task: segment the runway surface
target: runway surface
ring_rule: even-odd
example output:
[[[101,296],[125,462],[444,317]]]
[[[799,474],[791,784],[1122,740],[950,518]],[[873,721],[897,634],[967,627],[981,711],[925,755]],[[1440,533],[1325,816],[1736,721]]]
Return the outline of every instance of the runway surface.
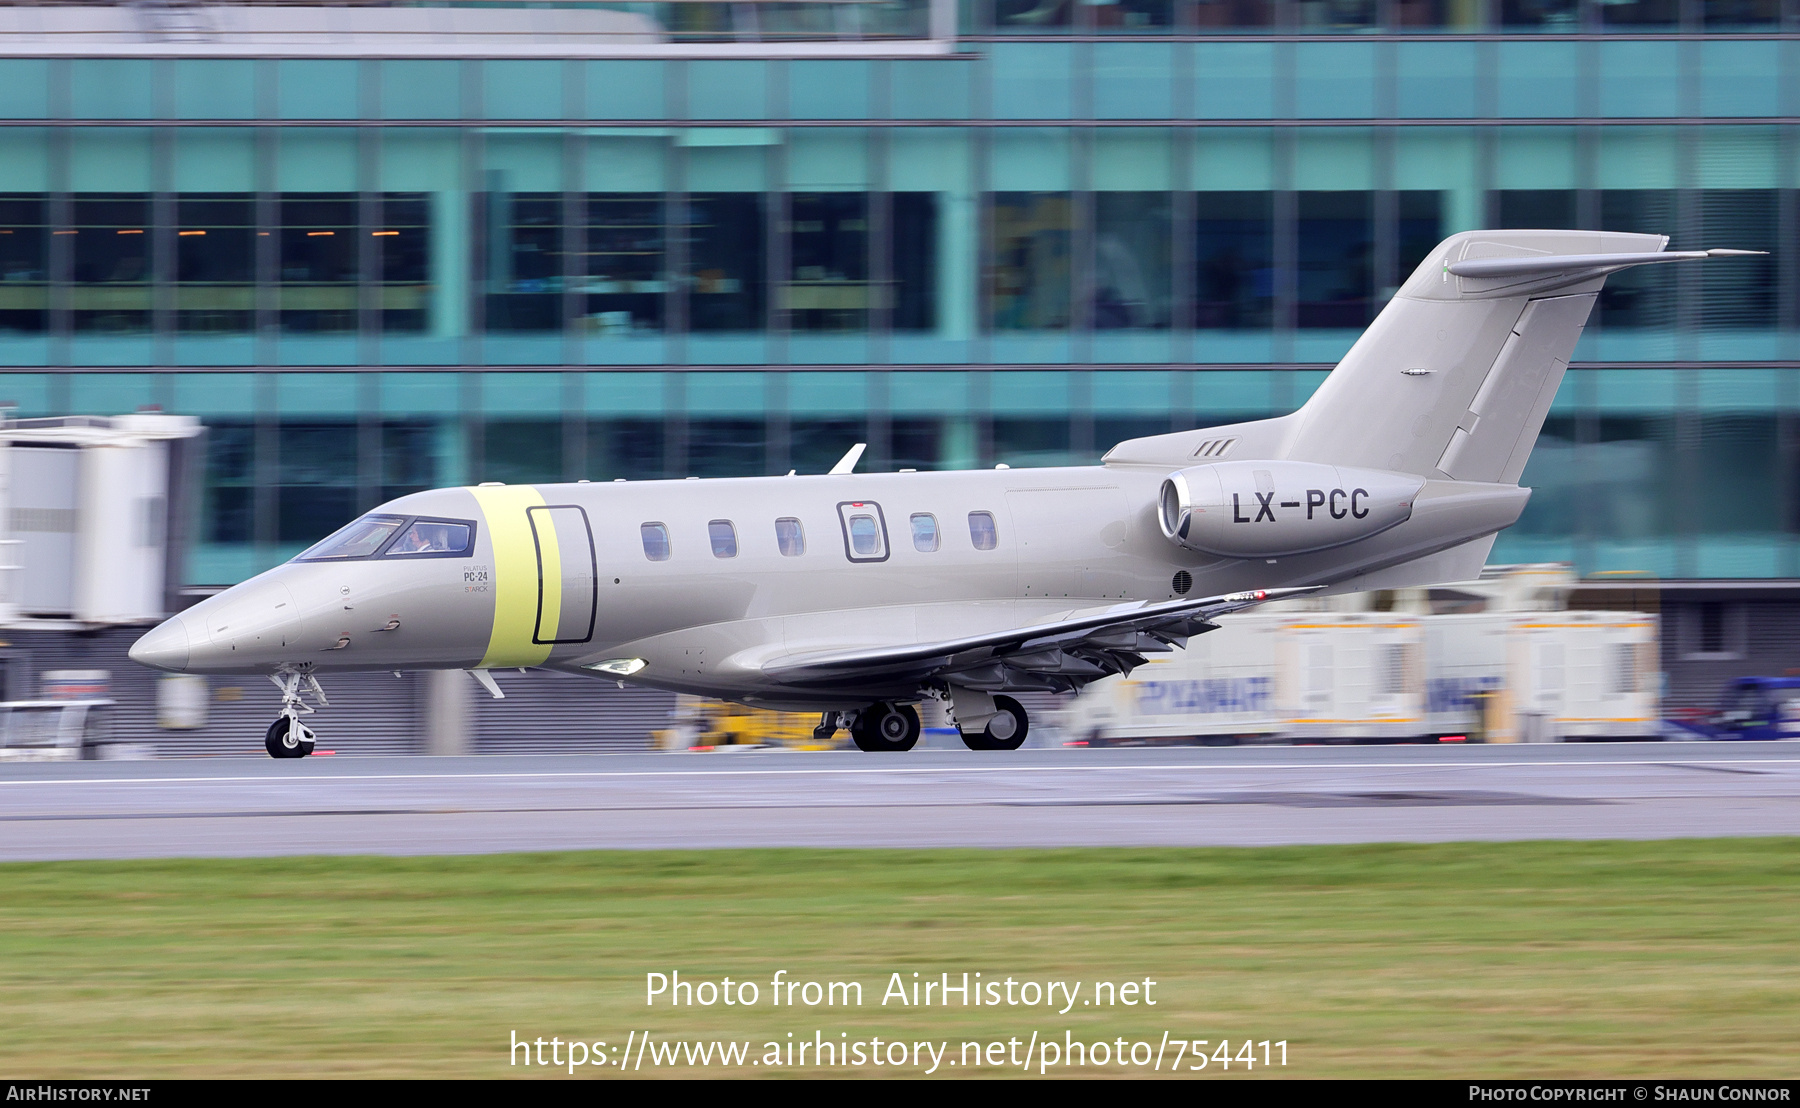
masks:
[[[1214,845],[1800,835],[1800,745],[1744,743],[1649,743],[1568,746],[1203,748],[991,752],[651,754],[525,757],[240,759],[0,764],[0,860],[375,853],[407,855],[608,848]]]

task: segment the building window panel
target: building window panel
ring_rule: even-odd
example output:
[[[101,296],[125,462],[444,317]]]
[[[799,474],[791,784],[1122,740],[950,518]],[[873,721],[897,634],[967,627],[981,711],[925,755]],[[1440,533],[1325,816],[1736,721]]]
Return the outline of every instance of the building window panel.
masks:
[[[207,429],[202,516],[203,541],[216,544],[247,544],[253,540],[255,427],[249,422],[209,422]]]
[[[303,333],[354,332],[357,328],[359,257],[357,198],[354,193],[289,194],[280,195],[279,208],[281,223],[279,232],[280,320],[283,331]]]
[[[1705,29],[1710,32],[1739,30],[1772,29],[1779,26],[1781,18],[1780,0],[1703,0],[1702,10]]]
[[[1781,532],[1784,524],[1778,478],[1780,459],[1776,416],[1772,413],[1707,414],[1699,419],[1699,439],[1694,480],[1695,503],[1702,507],[1705,533],[1713,539],[1732,535]]]
[[[1298,225],[1296,231],[1297,266],[1296,281],[1297,298],[1296,323],[1299,328],[1360,328],[1369,321],[1372,301],[1374,252],[1373,193],[1366,191],[1322,191],[1297,193]]]
[[[1698,194],[1701,222],[1700,245],[1771,251],[1771,256],[1738,259],[1731,263],[1700,266],[1697,277],[1701,284],[1700,327],[1715,330],[1772,329],[1777,323],[1778,275],[1775,257],[1779,248],[1777,189],[1707,189]]]
[[[992,0],[991,7],[983,6],[992,12],[992,24],[984,30],[1002,33],[1037,33],[1067,29],[1073,25],[1074,0]]]
[[[1497,194],[1498,227],[1513,229],[1572,228],[1577,226],[1577,191],[1564,189],[1543,189],[1539,190],[1498,190]]]
[[[1500,20],[1503,31],[1538,31],[1556,33],[1571,33],[1580,30],[1580,0],[1500,0]]]
[[[1378,29],[1380,22],[1380,0],[1296,0],[1294,5],[1296,22],[1301,33]]]
[[[1070,193],[1062,192],[1008,192],[992,194],[993,264],[989,279],[992,327],[1002,331],[1067,330],[1070,312],[1072,209]]]
[[[1193,17],[1201,33],[1217,29],[1244,30],[1271,28],[1275,25],[1276,7],[1274,0],[1196,0],[1193,10]]]
[[[1195,298],[1195,326],[1200,329],[1235,330],[1268,329],[1273,319],[1273,196],[1266,192],[1199,192],[1195,206],[1196,248]]]
[[[711,477],[760,476],[766,472],[766,425],[760,420],[724,419],[698,419],[689,423],[688,472],[682,476]]]
[[[833,192],[829,193],[796,193],[789,197],[789,281],[782,291],[782,305],[788,312],[789,326],[796,331],[866,331],[871,309],[883,306],[887,290],[868,280],[868,194]]]
[[[1169,30],[1173,27],[1175,14],[1175,0],[1104,0],[1090,8],[1094,29],[1101,32],[1114,32],[1138,34]]]
[[[1471,0],[1393,0],[1390,9],[1393,28],[1400,31],[1430,30],[1483,31],[1480,4]]]
[[[930,331],[936,329],[939,273],[939,194],[934,192],[899,192],[891,195],[892,329],[899,331]]]
[[[357,426],[352,422],[284,422],[278,430],[277,501],[276,542],[283,545],[312,544],[342,526],[356,514],[358,475]]]
[[[1166,192],[1103,192],[1095,195],[1095,228],[1092,326],[1098,330],[1161,330],[1169,327],[1172,265],[1172,230],[1170,197]]]
[[[1642,266],[1609,276],[1599,298],[1598,320],[1606,327],[1664,330],[1673,330],[1677,318],[1677,274],[1668,266]],[[1600,192],[1600,226],[1610,231],[1669,234],[1678,227],[1678,195],[1674,189],[1611,189]]]
[[[176,200],[175,301],[177,330],[186,333],[247,333],[255,328],[255,260],[257,237],[255,199],[247,193],[213,194],[181,194]]]
[[[631,480],[657,479],[670,475],[665,472],[665,425],[661,418],[619,418],[589,421],[587,429],[587,476],[594,480],[626,479]]]
[[[1610,0],[1598,4],[1599,14],[1604,29],[1627,31],[1673,31],[1678,29],[1681,19],[1680,0]]]
[[[661,332],[664,325],[664,305],[668,282],[662,195],[650,193],[595,193],[585,196],[586,230],[581,310],[585,327],[592,334],[613,337]]]
[[[430,328],[430,306],[432,298],[430,196],[426,193],[387,193],[380,200],[381,225],[368,232],[376,239],[381,281],[380,297],[382,326],[388,332],[424,332]]]
[[[445,429],[439,422],[430,420],[383,420],[381,427],[381,500],[386,500],[435,487],[440,483],[438,460],[438,444]]]
[[[102,333],[141,333],[149,330],[152,295],[150,197],[140,194],[82,194],[73,201],[72,324],[75,331]]]
[[[1394,277],[1396,284],[1403,282],[1423,261],[1445,236],[1443,225],[1443,193],[1431,190],[1402,190],[1396,196],[1397,219],[1396,232],[1397,265]]]
[[[483,441],[482,479],[513,484],[555,482],[563,480],[562,422],[556,419],[501,419],[487,421]]]
[[[763,331],[766,253],[762,195],[748,193],[701,193],[690,196],[687,207],[689,321],[691,330],[704,332]]]
[[[487,222],[492,238],[488,254],[489,263],[486,326],[489,332],[555,332],[561,330],[564,250],[561,193],[514,193],[494,191],[487,193]]]
[[[0,194],[0,331],[15,333],[41,333],[46,329],[48,316],[48,246],[49,238],[47,198],[41,194]]]

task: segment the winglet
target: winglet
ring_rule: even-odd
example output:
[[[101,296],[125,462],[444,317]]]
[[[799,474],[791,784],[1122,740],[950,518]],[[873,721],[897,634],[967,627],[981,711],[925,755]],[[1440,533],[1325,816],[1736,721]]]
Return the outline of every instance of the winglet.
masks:
[[[834,475],[851,473],[865,451],[867,443],[857,443],[833,466],[829,473]]]

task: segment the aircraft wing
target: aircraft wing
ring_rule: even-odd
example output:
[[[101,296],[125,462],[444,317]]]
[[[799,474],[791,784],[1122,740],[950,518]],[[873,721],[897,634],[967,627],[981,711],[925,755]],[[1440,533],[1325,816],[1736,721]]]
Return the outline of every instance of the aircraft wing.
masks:
[[[764,664],[763,675],[786,686],[825,689],[937,680],[983,691],[1071,691],[1094,680],[1143,665],[1146,654],[1170,651],[1193,636],[1218,628],[1212,618],[1281,597],[1311,591],[1315,586],[1242,592],[1206,598],[1147,604],[1127,604],[1066,619],[944,641],[787,657]]]

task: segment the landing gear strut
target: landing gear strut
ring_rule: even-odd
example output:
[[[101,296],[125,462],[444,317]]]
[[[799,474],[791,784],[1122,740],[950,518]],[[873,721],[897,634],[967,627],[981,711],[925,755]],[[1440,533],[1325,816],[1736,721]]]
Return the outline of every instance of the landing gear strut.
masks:
[[[282,712],[265,734],[265,749],[273,758],[301,758],[314,753],[316,737],[313,731],[301,723],[299,717],[315,710],[306,703],[306,694],[312,694],[321,706],[329,707],[329,703],[318,681],[307,669],[284,669],[270,678],[282,691]]]
[[[852,740],[859,749],[868,752],[899,752],[909,750],[916,744],[921,732],[921,722],[916,709],[909,705],[879,702],[860,712],[850,727]]]

